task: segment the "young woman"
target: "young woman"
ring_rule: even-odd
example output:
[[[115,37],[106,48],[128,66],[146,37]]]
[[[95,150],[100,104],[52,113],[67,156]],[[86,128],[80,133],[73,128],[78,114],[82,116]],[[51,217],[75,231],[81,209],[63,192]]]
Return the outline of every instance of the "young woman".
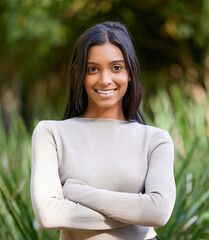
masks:
[[[78,40],[73,53],[70,66],[68,100],[63,121],[41,121],[34,130],[32,142],[32,167],[31,188],[32,202],[36,217],[41,227],[48,229],[61,229],[60,240],[131,240],[158,239],[154,227],[163,226],[168,220],[174,207],[175,197],[175,184],[173,172],[173,163],[174,157],[173,144],[168,132],[151,126],[146,126],[143,115],[139,109],[141,98],[141,87],[139,77],[139,67],[135,52],[127,30],[122,24],[114,22],[105,22],[91,28],[84,32]]]

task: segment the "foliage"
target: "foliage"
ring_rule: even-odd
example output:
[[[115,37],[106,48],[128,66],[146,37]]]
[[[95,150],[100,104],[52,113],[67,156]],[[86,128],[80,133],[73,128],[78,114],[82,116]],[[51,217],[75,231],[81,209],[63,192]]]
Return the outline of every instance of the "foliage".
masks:
[[[173,139],[175,147],[175,173],[177,188],[177,197],[174,211],[170,220],[163,228],[157,230],[161,239],[172,240],[194,240],[209,239],[208,235],[209,223],[209,192],[208,187],[209,175],[208,177],[209,163],[208,159],[209,153],[208,147],[209,141],[209,120],[206,118],[208,109],[209,99],[209,95],[203,92],[205,96],[197,99],[201,99],[201,103],[192,98],[183,95],[174,85],[170,90],[170,94],[161,89],[157,91],[156,97],[151,98],[148,103],[149,109],[144,105],[144,109],[147,114],[148,123],[165,129],[169,131]],[[4,128],[5,123],[4,118],[0,118],[0,187],[0,239],[14,240],[21,239],[58,239],[58,233],[53,230],[43,231],[39,229],[35,220],[31,204],[30,195],[31,138],[32,130],[37,123],[39,119],[47,118],[57,118],[61,115],[61,111],[56,112],[47,104],[44,108],[42,101],[38,105],[31,120],[32,124],[28,130],[19,114],[14,112],[10,117],[10,128]]]
[[[128,1],[124,0],[54,0],[1,0],[0,7],[0,27],[1,33],[0,38],[1,42],[0,49],[0,93],[3,99],[10,90],[14,96],[15,101],[19,103],[16,107],[21,113],[25,120],[29,123],[29,119],[35,105],[35,99],[39,98],[39,94],[42,90],[55,107],[59,105],[60,101],[64,102],[65,81],[67,77],[67,68],[69,56],[76,39],[87,28],[101,21],[119,21],[125,23],[134,39],[134,44],[138,53],[141,66],[145,89],[149,89],[146,93],[147,98],[154,93],[158,86],[168,87],[172,83],[180,84],[184,82],[198,82],[204,87],[209,85],[207,76],[208,72],[209,36],[208,26],[209,20],[209,0],[196,0],[188,1],[174,0],[144,1],[132,0]],[[5,103],[1,105],[8,111]]]
[[[209,214],[208,210],[209,196],[209,192],[207,184],[209,177],[207,173],[209,169],[208,147],[209,143],[209,123],[206,117],[208,113],[208,95],[204,95],[201,102],[196,102],[192,99],[182,95],[176,87],[172,87],[170,91],[170,96],[163,90],[159,91],[157,98],[152,98],[150,104],[151,104],[154,116],[154,124],[160,127],[165,128],[169,131],[174,141],[175,149],[175,174],[177,189],[177,197],[174,210],[170,220],[166,225],[166,226],[158,230],[159,234],[163,239],[182,240],[186,239],[191,240],[209,239],[208,231],[209,229]]]

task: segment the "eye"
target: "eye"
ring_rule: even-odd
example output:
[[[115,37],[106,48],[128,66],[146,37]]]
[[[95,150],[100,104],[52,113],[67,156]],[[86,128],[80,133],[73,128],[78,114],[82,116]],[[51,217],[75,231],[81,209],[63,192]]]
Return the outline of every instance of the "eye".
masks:
[[[98,68],[96,67],[92,67],[94,66],[90,67],[87,67],[87,72],[90,73],[98,72]]]
[[[122,70],[123,67],[120,65],[114,65],[112,69],[114,70],[112,71],[117,71],[115,72]]]

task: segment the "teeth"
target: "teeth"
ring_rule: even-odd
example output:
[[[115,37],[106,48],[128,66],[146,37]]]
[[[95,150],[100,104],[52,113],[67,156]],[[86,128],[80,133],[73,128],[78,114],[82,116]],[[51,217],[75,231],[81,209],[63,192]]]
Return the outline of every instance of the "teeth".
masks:
[[[113,92],[115,90],[106,90],[108,91],[97,90],[98,93],[105,94],[109,94]]]

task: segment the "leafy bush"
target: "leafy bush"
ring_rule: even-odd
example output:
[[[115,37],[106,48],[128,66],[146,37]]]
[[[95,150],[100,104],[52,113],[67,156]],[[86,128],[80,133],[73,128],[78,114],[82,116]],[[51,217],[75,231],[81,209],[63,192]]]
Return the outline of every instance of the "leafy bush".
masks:
[[[31,145],[31,133],[27,130],[22,118],[17,114],[13,113],[10,117],[10,126],[8,134],[5,130],[2,116],[0,119],[0,158],[1,156],[0,165],[0,230],[0,239],[14,240],[31,239],[37,240],[38,239],[54,239],[57,234],[56,231],[41,231],[39,228],[34,216],[31,204],[30,193]]]
[[[164,90],[159,91],[157,97],[151,99],[150,104],[153,111],[154,119],[153,124],[159,126],[157,127],[165,128],[169,131],[173,139],[175,147],[175,176],[177,188],[177,196],[174,211],[169,221],[166,226],[158,230],[159,235],[162,239],[185,240],[209,239],[209,190],[208,185],[209,177],[208,173],[209,169],[209,123],[206,117],[207,117],[209,95],[199,96],[202,102],[198,102],[191,98],[185,95],[181,95],[179,90],[175,87],[172,87],[170,93],[170,98]]]

